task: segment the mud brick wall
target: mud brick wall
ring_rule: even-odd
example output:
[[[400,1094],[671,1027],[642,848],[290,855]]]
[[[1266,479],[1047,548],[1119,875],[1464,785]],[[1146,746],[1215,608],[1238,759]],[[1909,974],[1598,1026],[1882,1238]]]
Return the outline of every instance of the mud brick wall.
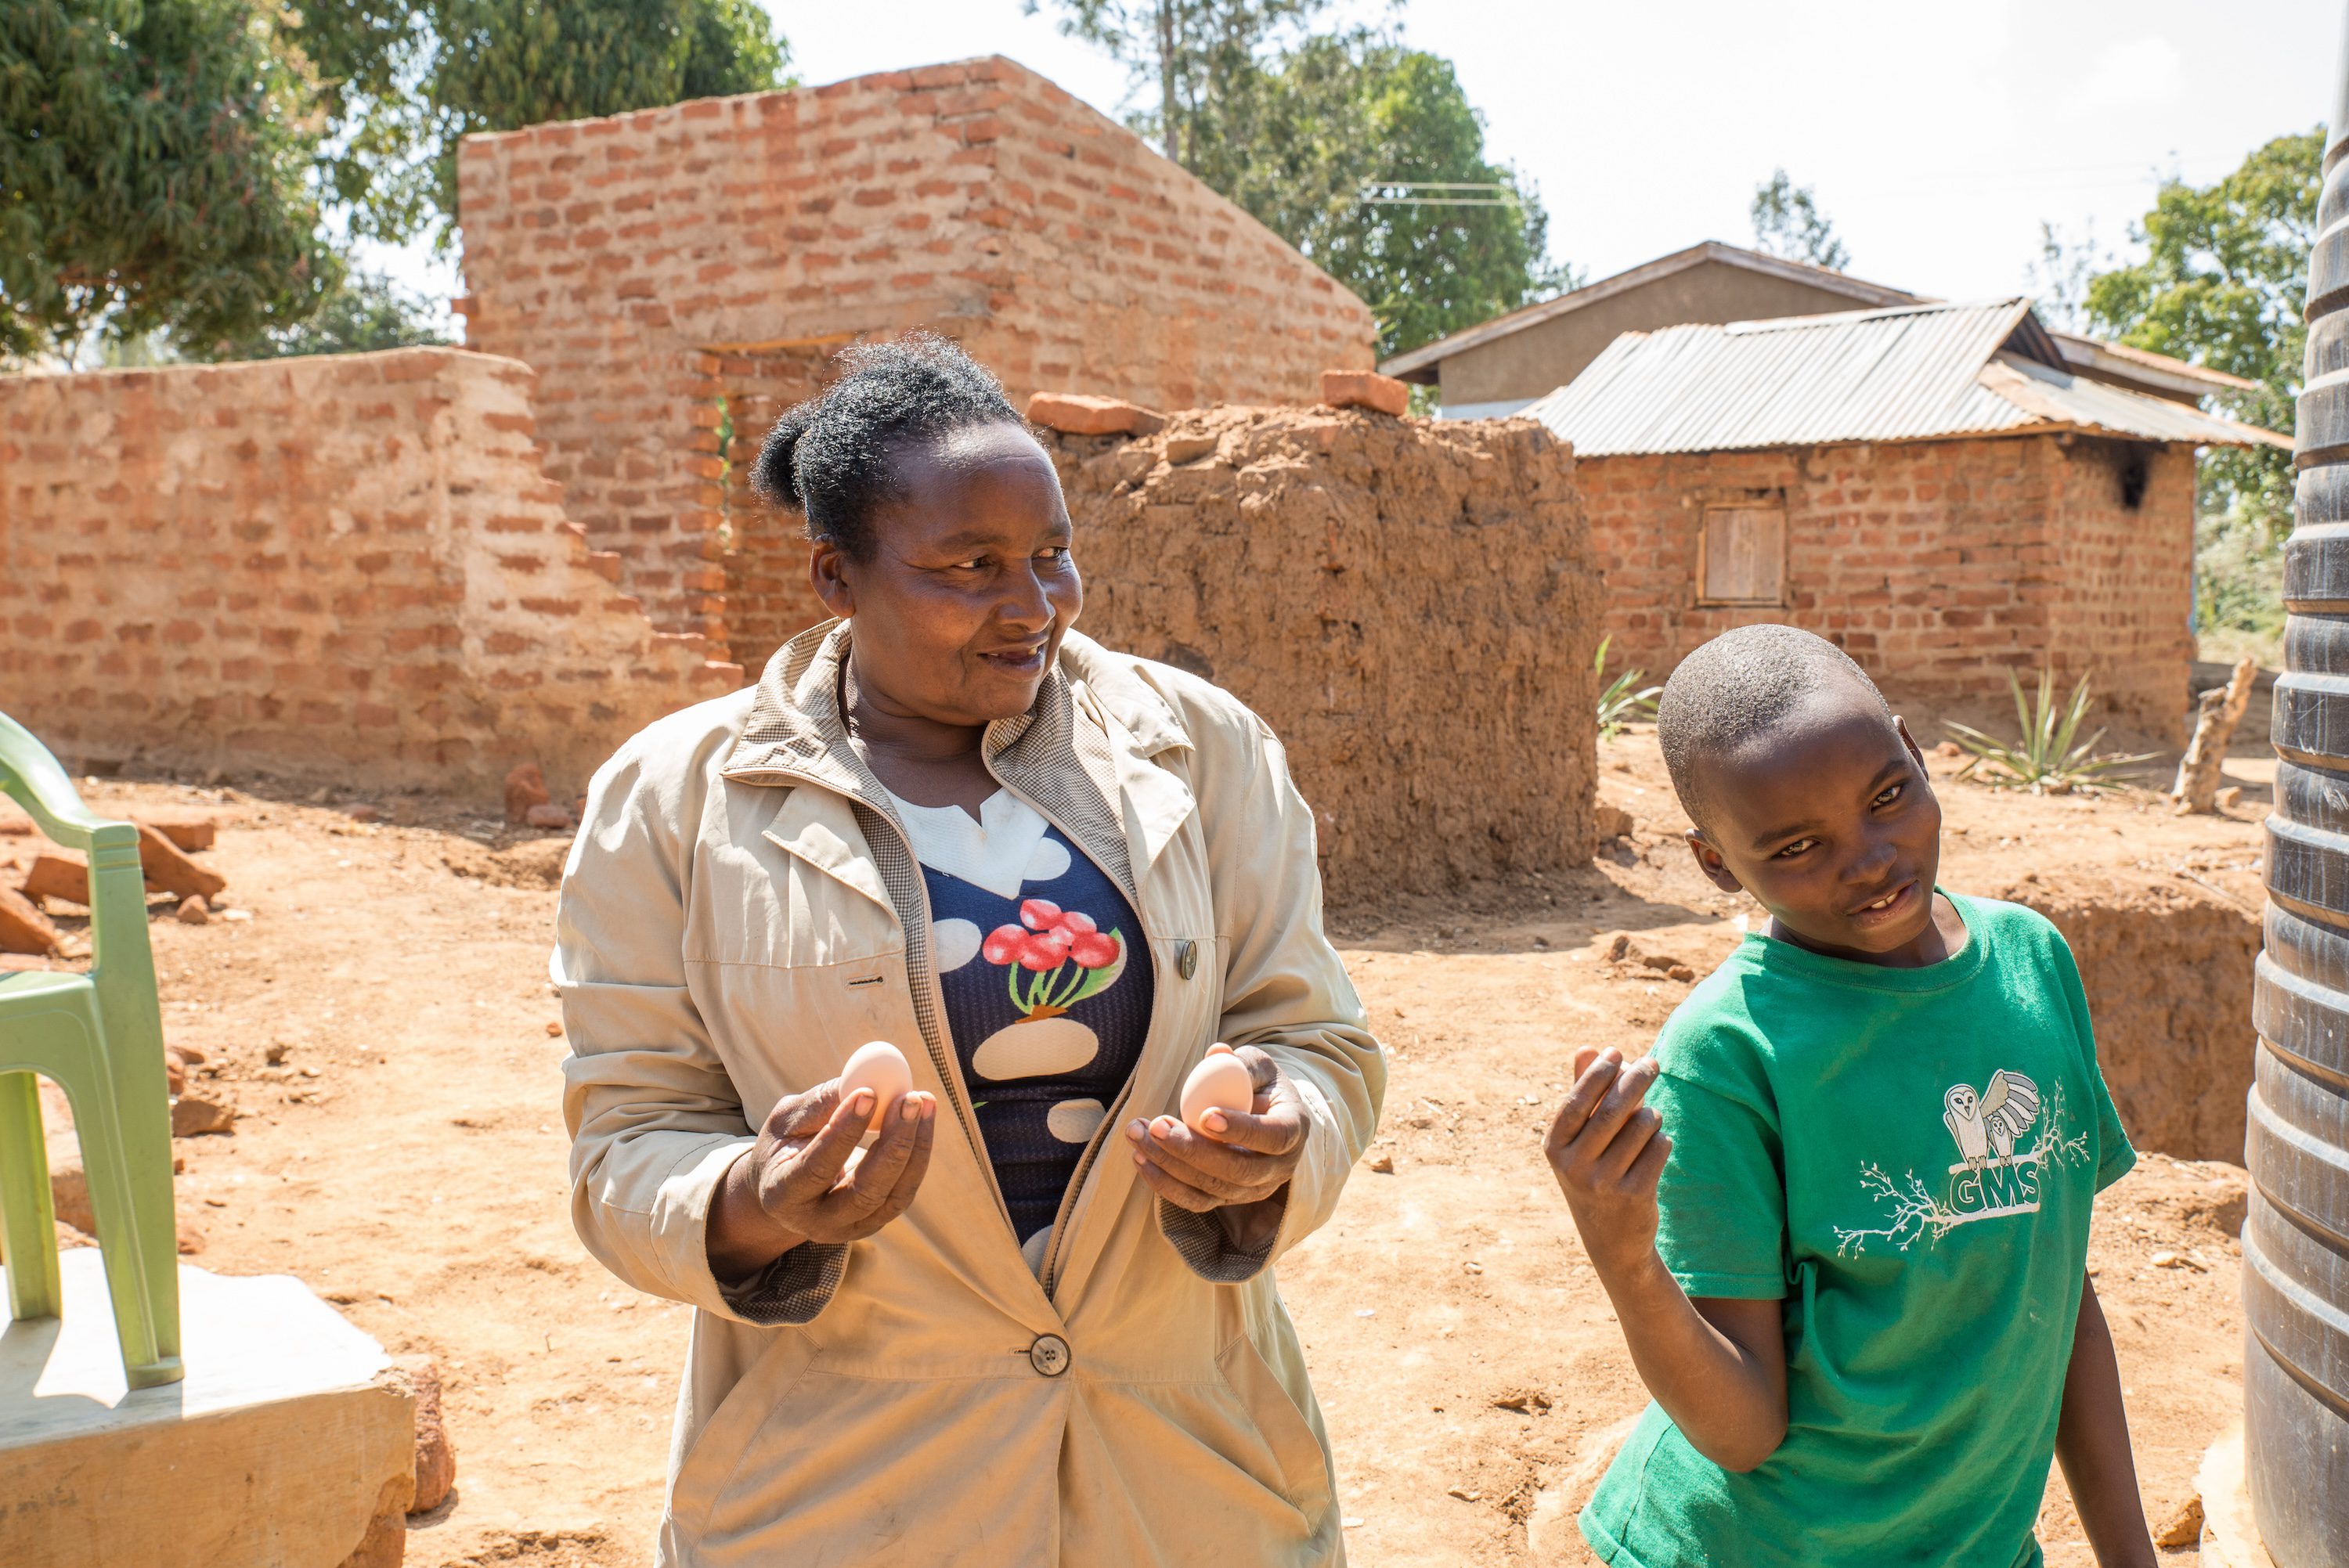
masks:
[[[1355,411],[1228,407],[1176,414],[1161,434],[1143,439],[1048,436],[1077,527],[1077,557],[1087,585],[1080,627],[1108,645],[1174,664],[1216,681],[1253,707],[1283,739],[1299,785],[1316,813],[1327,892],[1332,903],[1360,903],[1400,892],[1442,893],[1465,879],[1553,870],[1588,861],[1592,850],[1596,693],[1590,672],[1600,605],[1569,449],[1531,421],[1428,423]]]
[[[2250,1014],[2254,964],[2262,942],[2259,915],[2188,883],[2117,876],[2067,877],[2061,887],[2028,882],[1996,890],[1992,895],[2027,904],[2054,923],[2074,950],[2096,1031],[2100,1064],[2125,1128],[2136,1146],[2188,1159],[2242,1161],[2246,1130],[2246,1100],[2254,1075],[2254,1037]]]
[[[0,378],[0,706],[67,757],[251,769],[374,784],[486,785],[519,760],[540,761],[559,790],[576,788],[620,739],[663,713],[739,686],[740,669],[710,660],[700,638],[662,635],[615,585],[617,558],[591,552],[540,466],[531,410],[533,373],[513,361],[447,348],[236,365]]]
[[[595,546],[622,557],[624,587],[643,598],[661,629],[728,635],[727,510],[719,402],[774,401],[800,372],[787,365],[781,387],[761,382],[761,357],[825,356],[857,336],[927,325],[964,343],[1022,401],[1034,389],[1082,389],[1173,408],[1221,401],[1312,401],[1321,369],[1371,367],[1374,328],[1368,308],[1290,247],[1129,132],[1020,66],[991,57],[782,93],[753,95],[466,139],[459,163],[470,345],[541,371],[540,430],[548,467]],[[740,655],[762,660],[764,632],[744,625]],[[736,552],[762,520],[734,513]]]
[[[1607,578],[1610,670],[1639,664],[1659,680],[1691,649],[1732,626],[1760,621],[1790,622],[1837,642],[1892,694],[1933,704],[2006,699],[2008,669],[2024,678],[2051,665],[2064,689],[2085,672],[2106,707],[2142,730],[2181,739],[2189,676],[2194,483],[2191,449],[2095,439],[2033,437],[1585,459],[1578,467],[1597,559]],[[1785,605],[1778,608],[1697,604],[1697,546],[1705,506],[1778,501],[1786,511]],[[2132,463],[2144,488],[2134,508],[2123,497]]]

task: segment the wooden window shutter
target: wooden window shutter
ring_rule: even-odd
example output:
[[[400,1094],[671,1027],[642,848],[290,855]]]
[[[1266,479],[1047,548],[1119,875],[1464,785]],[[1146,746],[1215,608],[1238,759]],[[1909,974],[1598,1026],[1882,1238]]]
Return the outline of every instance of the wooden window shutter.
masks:
[[[1785,542],[1784,506],[1739,506],[1705,508],[1698,566],[1699,602],[1707,603],[1777,605],[1783,603]]]

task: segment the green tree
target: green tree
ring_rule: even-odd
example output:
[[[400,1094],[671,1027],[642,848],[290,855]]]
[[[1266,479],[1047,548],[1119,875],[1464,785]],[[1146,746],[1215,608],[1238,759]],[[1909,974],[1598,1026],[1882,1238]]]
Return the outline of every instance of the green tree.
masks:
[[[1063,31],[1097,44],[1129,67],[1137,90],[1156,87],[1156,107],[1130,117],[1136,129],[1158,138],[1169,156],[1282,236],[1370,304],[1378,322],[1380,353],[1388,356],[1484,321],[1571,283],[1571,273],[1547,262],[1547,212],[1512,169],[1485,158],[1484,128],[1448,61],[1366,27],[1315,35],[1308,28],[1327,0],[1061,0]]]
[[[1239,71],[1202,115],[1195,172],[1285,238],[1370,304],[1378,324],[1380,354],[1392,355],[1492,318],[1573,281],[1547,263],[1547,213],[1512,169],[1485,160],[1482,120],[1466,98],[1448,60],[1357,30],[1309,38],[1268,65]]]
[[[427,304],[381,275],[349,272],[323,297],[316,311],[305,320],[226,345],[226,357],[254,359],[362,352],[450,342],[450,337],[430,321]]]
[[[2234,418],[2285,434],[2292,433],[2306,336],[2302,313],[2322,181],[2323,127],[2274,139],[2251,154],[2235,170],[2208,187],[2168,180],[2130,238],[2147,248],[2144,261],[2100,273],[2087,285],[2086,315],[2091,329],[2123,342],[2241,377],[2256,384],[2251,389],[2220,393],[2215,403]],[[2195,605],[2199,627],[2230,645],[2213,652],[2255,651],[2271,658],[2282,624],[2282,543],[2292,525],[2293,459],[2290,452],[2260,448],[2210,449],[2199,465]]]
[[[1168,159],[1194,170],[1202,148],[1202,121],[1215,115],[1236,77],[1252,71],[1268,53],[1299,36],[1313,16],[1327,9],[1330,0],[1058,0],[1062,33],[1098,46],[1128,68],[1133,88],[1155,88],[1157,108],[1133,115],[1133,129],[1156,138]],[[1025,14],[1037,14],[1040,0],[1022,0]]]
[[[2145,261],[2101,273],[2087,287],[2087,316],[2093,328],[2127,343],[2257,382],[2252,390],[2222,394],[2217,401],[2232,417],[2285,434],[2292,434],[2306,335],[2303,315],[2310,253],[2315,234],[2324,130],[2321,128],[2270,140],[2225,178],[2204,188],[2168,180],[2131,238],[2148,248]],[[2272,544],[2292,526],[2292,455],[2269,448],[2210,452],[2201,469],[2203,511],[2254,529]]]
[[[329,110],[323,175],[355,233],[395,242],[436,230],[443,241],[456,211],[455,151],[461,136],[785,86],[788,51],[753,0],[316,0],[305,10],[295,37],[318,71]]]
[[[14,0],[0,8],[0,358],[55,355],[71,361],[88,340],[143,341],[159,333],[198,348],[302,321],[335,284],[339,268],[317,231],[317,207],[307,180],[313,150],[305,84],[274,44],[272,17],[245,0]]]
[[[437,218],[439,142],[442,119],[429,95],[429,68],[436,48],[431,15],[406,0],[300,0],[287,24],[287,40],[310,64],[327,134],[322,140],[316,171],[326,199],[352,236],[398,242],[425,231]]]
[[[1755,247],[1768,253],[1836,271],[1843,271],[1849,263],[1849,252],[1835,233],[1832,223],[1818,210],[1812,188],[1794,186],[1785,168],[1778,168],[1770,181],[1757,187],[1750,208]]]

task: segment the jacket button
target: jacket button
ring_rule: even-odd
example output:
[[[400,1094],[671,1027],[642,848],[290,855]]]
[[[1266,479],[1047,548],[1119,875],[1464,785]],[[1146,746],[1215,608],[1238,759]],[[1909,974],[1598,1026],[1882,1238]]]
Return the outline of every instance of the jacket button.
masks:
[[[1064,1373],[1071,1362],[1071,1353],[1065,1340],[1055,1335],[1046,1334],[1038,1336],[1030,1346],[1029,1357],[1034,1369],[1044,1377],[1056,1377]]]
[[[1187,980],[1193,976],[1196,966],[1196,945],[1192,940],[1185,939],[1177,944],[1176,968],[1181,978]]]

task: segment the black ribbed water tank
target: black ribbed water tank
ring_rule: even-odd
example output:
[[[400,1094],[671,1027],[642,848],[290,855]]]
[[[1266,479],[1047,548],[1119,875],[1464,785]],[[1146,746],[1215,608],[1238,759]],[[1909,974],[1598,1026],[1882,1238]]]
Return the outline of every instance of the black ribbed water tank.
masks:
[[[2277,1568],[2349,1568],[2349,36],[2345,36],[2308,292],[2309,338],[2299,414],[2296,525],[2285,550],[2285,672],[2277,681],[2272,730],[2279,757],[2274,810],[2267,822],[2265,950],[2258,962],[2253,1012],[2259,1039],[2245,1153],[2253,1185],[2243,1236],[2247,1467],[2256,1521]]]

